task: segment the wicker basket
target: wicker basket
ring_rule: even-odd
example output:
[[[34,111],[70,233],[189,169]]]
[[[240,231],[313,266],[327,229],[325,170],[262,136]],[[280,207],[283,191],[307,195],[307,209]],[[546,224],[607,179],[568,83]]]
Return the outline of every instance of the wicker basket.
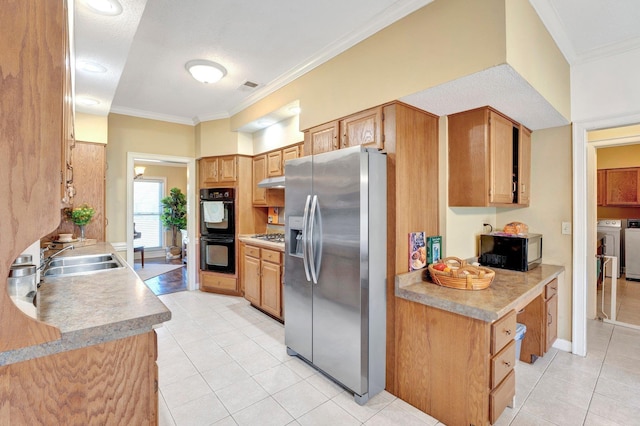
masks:
[[[436,284],[447,287],[466,290],[481,290],[489,287],[495,276],[495,272],[485,267],[468,265],[465,261],[455,257],[447,257],[436,263],[445,263],[451,270],[447,272],[441,271],[434,268],[434,264],[429,264],[428,269],[432,279]]]

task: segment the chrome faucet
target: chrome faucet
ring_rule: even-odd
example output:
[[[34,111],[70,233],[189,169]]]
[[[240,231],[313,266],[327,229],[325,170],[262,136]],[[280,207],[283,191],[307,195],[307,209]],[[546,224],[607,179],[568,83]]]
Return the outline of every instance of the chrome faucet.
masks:
[[[55,253],[43,259],[39,268],[38,269],[42,270],[42,275],[44,275],[45,270],[50,263],[54,257],[56,257],[62,253],[63,252],[70,249],[74,249],[74,245],[70,245],[61,249]],[[45,251],[50,250],[49,246],[42,251],[42,255],[43,255]]]

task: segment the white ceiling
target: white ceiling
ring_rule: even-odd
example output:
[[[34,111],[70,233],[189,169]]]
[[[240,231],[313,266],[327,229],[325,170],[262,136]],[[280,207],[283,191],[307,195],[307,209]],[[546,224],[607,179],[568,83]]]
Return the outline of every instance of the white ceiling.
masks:
[[[88,107],[76,104],[77,111],[101,115],[113,112],[187,124],[227,117],[234,114],[367,37],[434,0],[299,0],[287,2],[280,0],[179,0],[119,0],[124,12],[116,17],[99,16],[90,11],[82,0],[75,0],[75,49],[77,62],[86,59],[102,63],[109,71],[97,75],[76,68],[76,97],[87,96],[101,101],[97,106]],[[529,0],[571,65],[640,47],[640,4],[639,0]],[[567,123],[558,113],[508,66],[500,66],[489,70],[406,97],[404,101],[440,115],[489,104],[534,130]],[[204,85],[194,80],[183,67],[191,59],[209,59],[224,65],[229,73],[217,84]],[[258,83],[254,90],[243,86],[246,81]],[[284,107],[275,119],[281,119],[288,114]],[[259,128],[248,126],[241,130],[250,131]],[[522,101],[523,97],[527,99],[526,110]]]

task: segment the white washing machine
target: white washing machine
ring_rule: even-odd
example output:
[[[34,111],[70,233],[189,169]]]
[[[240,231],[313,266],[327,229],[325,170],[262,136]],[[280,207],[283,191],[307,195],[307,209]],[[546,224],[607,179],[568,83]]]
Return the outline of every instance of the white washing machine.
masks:
[[[628,226],[625,230],[625,252],[626,278],[629,279],[640,280],[640,219],[628,219],[627,226]]]
[[[615,256],[618,258],[616,275],[620,279],[620,266],[621,260],[620,256],[621,242],[621,236],[622,222],[618,219],[600,219],[597,223],[597,232],[604,234],[605,247],[604,254],[608,256]],[[605,276],[610,277],[612,276],[611,263],[608,263],[605,272]],[[626,263],[628,268],[629,263]]]

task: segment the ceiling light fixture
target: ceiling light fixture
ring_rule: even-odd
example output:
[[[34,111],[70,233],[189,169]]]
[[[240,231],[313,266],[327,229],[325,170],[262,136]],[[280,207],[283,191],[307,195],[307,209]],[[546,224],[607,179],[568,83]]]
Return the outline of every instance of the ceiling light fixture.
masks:
[[[94,106],[100,104],[100,101],[97,100],[92,98],[84,97],[80,96],[76,98],[76,103],[81,105],[84,106]]]
[[[298,106],[292,106],[288,108],[288,110],[291,114],[296,115],[297,115],[301,112],[301,108]]]
[[[121,14],[123,10],[121,4],[116,0],[84,0],[84,2],[90,9],[96,13],[103,15],[110,16],[115,16]]]
[[[189,71],[193,78],[205,84],[217,82],[226,75],[227,71],[223,66],[214,62],[206,60],[191,60],[185,64],[185,68]]]
[[[77,67],[82,70],[85,71],[93,73],[105,73],[108,69],[99,63],[87,60],[80,60],[78,61],[77,62]]]

